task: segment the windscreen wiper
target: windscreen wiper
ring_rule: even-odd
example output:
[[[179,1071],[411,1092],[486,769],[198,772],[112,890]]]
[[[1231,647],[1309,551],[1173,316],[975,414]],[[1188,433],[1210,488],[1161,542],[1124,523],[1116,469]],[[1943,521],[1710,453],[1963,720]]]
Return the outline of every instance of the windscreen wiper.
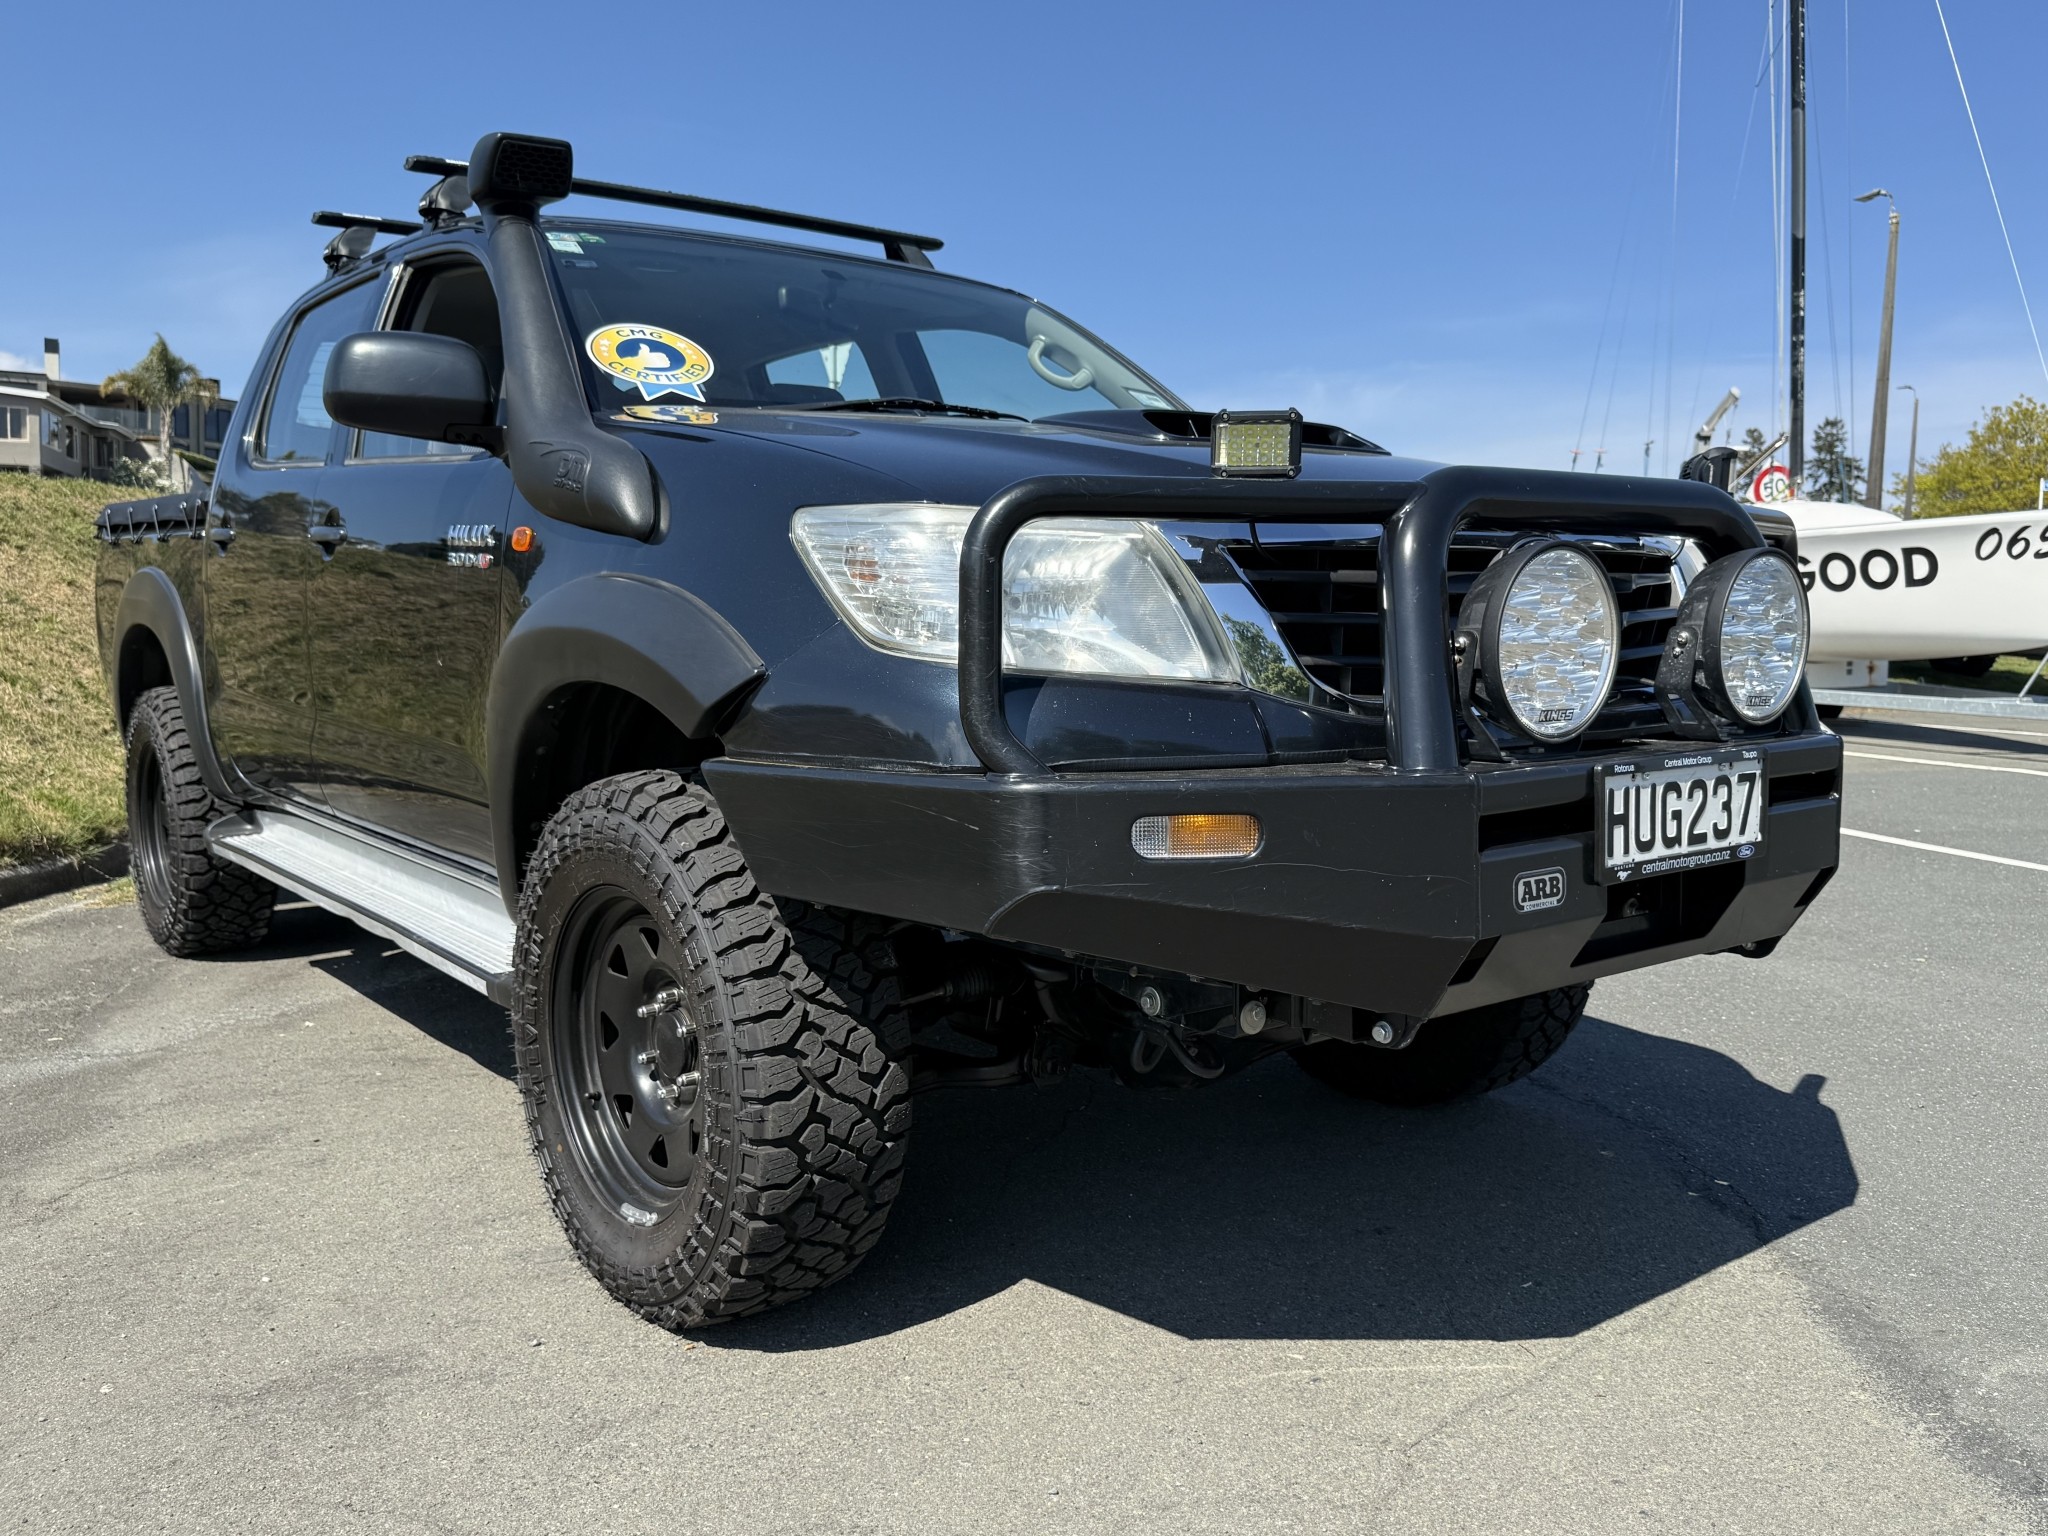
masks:
[[[788,410],[812,412],[863,410],[914,410],[958,415],[981,419],[1030,420],[1022,415],[987,408],[913,397],[886,397],[809,403],[779,407]]]

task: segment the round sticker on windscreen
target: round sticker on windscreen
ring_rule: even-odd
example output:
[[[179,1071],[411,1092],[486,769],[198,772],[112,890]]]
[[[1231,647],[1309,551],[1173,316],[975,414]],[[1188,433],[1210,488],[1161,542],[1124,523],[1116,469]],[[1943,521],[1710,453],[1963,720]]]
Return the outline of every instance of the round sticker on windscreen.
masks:
[[[644,399],[652,400],[663,394],[680,394],[702,401],[701,385],[714,373],[714,364],[707,351],[685,336],[655,326],[622,324],[598,328],[585,339],[586,354],[605,372],[622,381],[622,387],[637,387]]]

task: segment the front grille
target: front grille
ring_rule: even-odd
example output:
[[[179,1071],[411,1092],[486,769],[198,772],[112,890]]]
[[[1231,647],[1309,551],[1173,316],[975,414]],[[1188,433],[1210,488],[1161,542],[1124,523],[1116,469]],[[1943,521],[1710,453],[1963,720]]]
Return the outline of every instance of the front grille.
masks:
[[[1379,713],[1385,705],[1378,539],[1235,544],[1229,552],[1308,676],[1334,700],[1363,712]],[[1652,729],[1663,718],[1653,692],[1654,677],[1678,602],[1668,548],[1652,541],[1603,537],[1578,541],[1603,564],[1615,591],[1623,625],[1616,687],[1586,738],[1613,739]],[[1449,564],[1446,642],[1474,577],[1518,536],[1472,532],[1453,542]]]

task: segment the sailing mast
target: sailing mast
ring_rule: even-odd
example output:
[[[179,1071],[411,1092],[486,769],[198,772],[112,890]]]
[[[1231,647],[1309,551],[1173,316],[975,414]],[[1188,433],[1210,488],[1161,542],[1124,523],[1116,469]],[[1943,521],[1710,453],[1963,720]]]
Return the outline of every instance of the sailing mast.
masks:
[[[1806,77],[1806,0],[1790,0],[1788,31],[1790,242],[1789,291],[1789,426],[1788,467],[1795,497],[1803,483],[1806,326],[1805,258],[1806,228],[1806,158],[1805,135]]]

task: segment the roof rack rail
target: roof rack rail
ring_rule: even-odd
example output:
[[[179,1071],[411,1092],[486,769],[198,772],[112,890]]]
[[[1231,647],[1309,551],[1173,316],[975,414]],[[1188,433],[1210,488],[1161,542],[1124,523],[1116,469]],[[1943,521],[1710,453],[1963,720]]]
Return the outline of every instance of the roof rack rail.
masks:
[[[675,192],[579,178],[570,181],[570,191],[577,195],[699,213],[881,244],[887,259],[927,269],[932,266],[928,253],[944,246],[939,238]],[[407,171],[443,176],[467,175],[468,163],[437,156],[408,156],[403,165]]]
[[[423,227],[420,222],[401,219],[390,219],[325,210],[314,213],[311,222],[316,226],[343,229],[362,227],[384,234],[403,235],[418,233]]]
[[[311,222],[316,226],[339,230],[323,250],[322,260],[330,273],[339,273],[356,265],[368,254],[377,233],[405,235],[419,232],[423,226],[418,222],[323,210],[314,213]]]

